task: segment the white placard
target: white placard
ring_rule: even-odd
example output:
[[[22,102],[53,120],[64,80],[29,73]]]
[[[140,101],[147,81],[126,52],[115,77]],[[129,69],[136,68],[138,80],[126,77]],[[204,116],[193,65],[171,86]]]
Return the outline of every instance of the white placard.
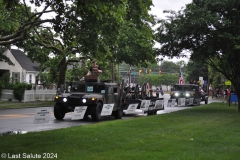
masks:
[[[185,102],[186,102],[185,98],[178,98],[178,106],[185,106]]]
[[[192,105],[193,103],[193,99],[195,98],[189,98],[189,105]]]
[[[147,111],[150,104],[150,100],[142,100],[141,104],[140,109],[144,111]]]
[[[87,110],[87,106],[76,106],[74,110],[73,115],[71,120],[76,120],[83,119],[86,111]]]
[[[36,109],[36,111],[34,119],[34,124],[38,124],[49,123],[50,116],[51,110],[52,109]]]
[[[174,107],[176,102],[176,99],[169,99],[168,102],[167,107]]]
[[[101,112],[101,116],[107,116],[112,114],[112,109],[113,111],[114,104],[105,104],[104,103],[103,108]]]
[[[129,104],[128,108],[126,112],[126,114],[134,114],[136,109],[138,105],[138,103],[136,104]]]
[[[155,105],[155,109],[162,109],[163,107],[163,100],[156,100]]]

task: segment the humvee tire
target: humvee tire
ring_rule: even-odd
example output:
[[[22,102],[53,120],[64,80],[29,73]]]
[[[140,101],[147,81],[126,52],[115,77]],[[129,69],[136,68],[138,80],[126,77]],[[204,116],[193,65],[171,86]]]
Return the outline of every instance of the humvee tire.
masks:
[[[61,120],[65,117],[65,113],[64,109],[61,105],[57,104],[55,104],[54,109],[54,115],[56,119]]]
[[[113,115],[115,118],[116,119],[121,119],[123,115],[123,107],[118,108],[116,111],[113,111]]]
[[[208,104],[208,99],[205,99],[205,104]]]
[[[99,101],[96,106],[95,108],[94,106],[94,108],[91,115],[93,121],[100,121],[101,119],[101,117],[102,105]]]

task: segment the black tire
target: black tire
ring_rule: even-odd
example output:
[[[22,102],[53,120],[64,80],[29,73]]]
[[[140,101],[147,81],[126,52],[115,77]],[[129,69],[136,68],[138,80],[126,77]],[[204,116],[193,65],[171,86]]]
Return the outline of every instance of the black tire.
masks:
[[[123,115],[123,107],[118,108],[116,111],[113,111],[113,115],[115,118],[116,119],[121,119]]]
[[[149,112],[149,113],[146,114],[148,115],[153,115],[154,113],[153,112]]]
[[[208,104],[208,99],[205,99],[205,104]]]
[[[54,109],[54,115],[56,119],[61,120],[65,117],[65,114],[64,107],[58,104],[55,104]]]
[[[92,114],[91,115],[93,121],[100,121],[101,119],[101,117],[102,105],[99,101],[96,106],[93,110]]]

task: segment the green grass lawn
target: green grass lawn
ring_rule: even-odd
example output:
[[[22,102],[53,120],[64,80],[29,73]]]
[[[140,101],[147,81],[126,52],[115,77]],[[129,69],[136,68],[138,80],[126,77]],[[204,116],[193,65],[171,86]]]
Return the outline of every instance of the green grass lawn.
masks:
[[[0,109],[5,109],[16,108],[20,108],[35,107],[43,107],[54,106],[54,102],[52,101],[43,101],[27,102],[25,103],[16,101],[12,102],[14,101],[0,101]]]
[[[25,153],[39,154],[43,156],[44,153],[53,153],[57,154],[57,159],[66,160],[126,160],[146,160],[150,159],[163,160],[236,160],[240,159],[240,113],[236,112],[237,106],[233,106],[229,107],[226,103],[212,103],[210,104],[166,114],[135,118],[124,120],[115,120],[88,125],[55,130],[50,131],[34,132],[21,135],[12,135],[0,136],[0,153],[19,154],[22,156]]]

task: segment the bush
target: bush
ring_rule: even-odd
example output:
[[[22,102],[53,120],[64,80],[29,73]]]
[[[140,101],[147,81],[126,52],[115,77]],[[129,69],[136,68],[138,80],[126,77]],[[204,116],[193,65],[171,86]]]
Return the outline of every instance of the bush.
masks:
[[[29,85],[25,83],[15,83],[13,86],[14,93],[14,97],[18,100],[19,100],[20,103],[23,99],[25,90],[27,89]]]

